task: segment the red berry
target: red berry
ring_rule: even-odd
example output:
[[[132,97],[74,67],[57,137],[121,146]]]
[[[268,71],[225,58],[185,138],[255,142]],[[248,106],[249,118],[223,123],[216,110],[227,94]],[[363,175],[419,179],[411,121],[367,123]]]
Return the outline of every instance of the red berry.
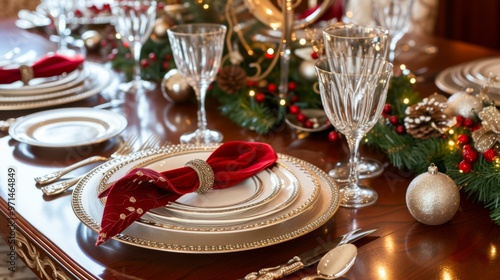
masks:
[[[302,113],[298,113],[296,116],[297,121],[301,122],[301,123],[306,121],[307,120],[306,116]]]
[[[310,120],[306,120],[304,123],[304,127],[309,128],[313,128],[314,126],[314,122]]]
[[[166,61],[165,60],[162,64],[163,69],[167,70],[170,69],[170,63]]]
[[[255,95],[255,100],[260,103],[264,102],[265,100],[265,94],[263,93],[259,93]]]
[[[496,155],[496,151],[494,149],[490,148],[486,150],[483,154],[484,157],[486,161],[491,162],[493,161]]]
[[[463,150],[462,153],[464,160],[470,163],[474,163],[477,159],[478,156],[476,151],[473,149],[469,149],[467,150]]]
[[[481,128],[482,126],[482,124],[480,123],[476,123],[471,129],[471,131],[475,131]]]
[[[462,173],[466,173],[470,172],[471,168],[472,170],[472,165],[468,162],[464,160],[459,163],[459,168]]]
[[[164,54],[164,59],[168,61],[171,60],[172,60],[172,55],[170,54],[166,54],[165,56]]]
[[[461,127],[463,124],[465,120],[465,118],[463,116],[459,115],[455,117],[456,121],[456,125],[457,127]]]
[[[108,60],[112,61],[116,58],[116,54],[112,53],[111,53],[107,55]]]
[[[467,127],[472,127],[474,125],[474,121],[471,119],[465,119],[464,122],[464,126]]]
[[[82,11],[78,9],[74,11],[74,15],[77,17],[82,17],[83,15]]]
[[[273,83],[269,83],[267,87],[268,91],[272,92],[276,92],[277,88],[277,85]]]
[[[393,125],[397,125],[399,124],[399,120],[397,116],[393,115],[389,117],[389,122]]]
[[[328,140],[334,142],[338,140],[339,139],[339,135],[337,131],[333,130],[334,131],[330,131],[328,135]]]
[[[141,67],[146,68],[149,66],[149,63],[147,59],[142,59],[140,62]]]
[[[289,91],[293,91],[296,90],[297,86],[298,85],[294,82],[292,81],[288,83],[288,89]]]
[[[247,85],[248,87],[252,87],[254,84],[254,82],[250,80],[247,80]]]
[[[311,54],[311,58],[316,59],[320,58],[319,57],[317,53],[318,52],[312,52]]]
[[[155,61],[157,57],[155,53],[152,52],[148,54],[148,58],[152,61]]]
[[[267,52],[266,51],[265,56],[267,59],[271,59],[274,58],[274,53],[271,53]]]
[[[383,109],[383,113],[388,114],[390,114],[392,111],[392,105],[388,103],[386,104],[385,104]]]
[[[297,102],[299,98],[298,95],[293,95],[290,101],[292,103],[293,103]]]
[[[457,139],[459,144],[468,144],[470,142],[470,138],[469,135],[465,134],[462,134],[457,137]]]
[[[290,113],[293,114],[298,114],[300,111],[300,107],[296,105],[291,105],[289,109]]]
[[[404,125],[398,125],[397,127],[396,125],[395,131],[399,134],[401,135],[406,133],[406,131]]]

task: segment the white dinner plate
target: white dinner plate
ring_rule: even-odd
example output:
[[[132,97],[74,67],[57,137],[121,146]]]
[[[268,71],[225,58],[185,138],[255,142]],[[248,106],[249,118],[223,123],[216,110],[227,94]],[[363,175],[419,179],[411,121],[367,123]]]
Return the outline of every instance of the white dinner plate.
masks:
[[[487,71],[500,71],[495,64],[490,64],[490,61],[498,61],[498,58],[490,58],[486,59],[482,59],[464,63],[450,67],[439,73],[435,80],[435,83],[438,88],[446,93],[451,94],[464,90],[468,87],[472,87],[478,89],[487,84],[487,78],[481,76]],[[500,84],[493,84],[487,96],[497,104],[500,104]]]
[[[69,88],[82,81],[89,73],[83,69],[75,69],[73,71],[56,76],[44,78],[36,78],[30,81],[29,85],[25,85],[20,81],[15,82],[10,84],[4,84],[0,85],[0,95],[5,96],[9,96],[32,95],[40,94],[62,90]]]
[[[135,222],[120,234],[114,237],[118,241],[135,246],[158,250],[185,253],[222,253],[256,249],[284,242],[306,234],[316,229],[328,221],[335,213],[339,206],[339,190],[337,185],[330,179],[326,173],[313,165],[299,159],[278,153],[278,162],[289,168],[291,172],[301,180],[301,188],[306,189],[317,183],[319,193],[317,199],[305,210],[290,211],[290,207],[294,207],[297,201],[290,206],[267,217],[279,220],[286,216],[294,216],[266,227],[256,227],[252,230],[245,229],[245,225],[240,226],[241,230],[221,231],[200,231],[195,229],[180,231],[170,228],[163,227],[140,220]],[[78,218],[88,227],[98,233],[103,209],[102,203],[96,196],[99,184],[103,179],[102,174],[120,165],[126,159],[117,159],[104,163],[96,168],[79,181],[73,193],[72,202],[73,209]],[[176,153],[191,150],[212,151],[218,146],[214,145],[197,147],[182,145],[155,150],[139,152],[133,156],[151,160],[166,153]],[[93,238],[98,239],[96,233]]]
[[[281,190],[283,186],[282,180],[273,173],[263,173],[258,176],[254,176],[230,188],[222,190],[217,190],[201,195],[197,193],[191,193],[184,195],[175,201],[165,206],[166,213],[174,213],[183,217],[188,217],[191,219],[201,218],[202,219],[235,216],[259,207],[275,199],[281,194]],[[260,185],[260,190],[255,197],[251,197],[243,191],[253,185]],[[185,201],[187,197],[194,207],[177,207],[179,201]],[[223,205],[225,204],[232,204],[228,207],[209,207],[212,205]],[[164,209],[156,209],[151,212],[161,211]],[[242,203],[233,203],[238,200]]]
[[[94,144],[102,142],[121,133],[126,127],[127,123],[126,119],[122,116],[116,113],[105,110],[99,110],[91,108],[63,108],[43,111],[28,115],[17,120],[9,129],[9,133],[11,137],[20,142],[35,146],[46,147],[70,147]]]
[[[487,59],[479,60],[469,64],[470,66],[467,71],[471,80],[479,84],[484,85],[487,83],[490,75],[490,73],[500,78],[500,58],[491,58]],[[500,88],[500,84],[492,84],[491,87]]]
[[[277,179],[269,183],[267,179],[264,183],[262,178],[256,177],[252,177],[236,185],[235,188],[231,188],[227,191],[215,190],[211,192],[203,194],[193,193],[186,194],[175,201],[170,203],[168,207],[180,212],[189,214],[194,213],[230,212],[239,208],[246,208],[252,205],[262,203],[267,200],[275,197],[278,193],[281,186],[278,184]],[[155,169],[154,166],[149,166],[147,167]]]
[[[232,212],[223,216],[213,216],[213,215],[198,217],[189,213],[180,213],[172,212],[169,207],[157,208],[151,210],[143,216],[144,220],[154,222],[158,224],[167,225],[173,222],[184,226],[220,226],[235,225],[246,222],[265,217],[277,212],[292,204],[296,200],[299,195],[299,183],[293,174],[286,170],[284,166],[280,168],[276,167],[271,170],[261,172],[253,177],[260,177],[266,183],[273,179],[272,175],[276,176],[282,182],[284,186],[280,188],[279,195],[274,199],[258,207],[251,209],[241,208],[245,210],[237,213]],[[232,187],[221,191],[230,191]]]
[[[17,102],[0,102],[0,110],[17,110],[39,108],[54,106],[73,102],[85,99],[105,91],[108,87],[112,87],[119,83],[115,74],[111,70],[100,64],[89,62],[85,62],[85,67],[91,74],[88,79],[88,85],[77,91],[69,94],[64,94],[60,96],[56,94],[55,97],[45,99],[45,98],[33,100],[27,95],[27,99],[22,99]]]

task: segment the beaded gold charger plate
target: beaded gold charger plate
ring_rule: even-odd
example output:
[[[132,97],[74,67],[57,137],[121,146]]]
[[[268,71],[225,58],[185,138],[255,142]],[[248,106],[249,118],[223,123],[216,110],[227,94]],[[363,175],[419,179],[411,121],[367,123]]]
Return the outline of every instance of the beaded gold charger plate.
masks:
[[[314,230],[328,221],[335,213],[339,206],[339,193],[338,186],[330,179],[326,173],[315,166],[299,159],[278,153],[279,160],[274,168],[285,168],[295,176],[299,183],[299,193],[297,198],[287,206],[256,219],[246,220],[236,224],[214,226],[202,225],[189,226],[185,223],[178,223],[168,222],[164,220],[156,221],[149,219],[142,219],[132,224],[120,234],[114,237],[118,241],[132,245],[151,249],[175,252],[190,253],[222,253],[254,249],[268,246],[296,238]],[[119,159],[108,162],[94,169],[78,183],[73,193],[72,202],[73,209],[78,218],[88,227],[98,233],[104,205],[96,196],[103,184],[103,175],[126,162],[121,168],[128,170],[135,166],[141,166],[145,164],[165,157],[190,154],[199,154],[201,158],[205,158],[218,146],[196,146],[177,145],[154,150],[148,150],[136,153],[123,159]],[[276,174],[280,178],[283,174],[267,169]],[[180,167],[183,163],[176,160]],[[283,181],[291,179],[286,177]]]

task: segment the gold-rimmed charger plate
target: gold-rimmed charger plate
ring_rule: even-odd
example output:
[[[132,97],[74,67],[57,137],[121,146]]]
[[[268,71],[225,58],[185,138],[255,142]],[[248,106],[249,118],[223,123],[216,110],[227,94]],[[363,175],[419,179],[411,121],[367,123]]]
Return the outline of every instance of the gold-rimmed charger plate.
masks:
[[[270,215],[271,219],[282,220],[266,227],[255,227],[250,229],[246,227],[252,227],[251,223],[241,225],[232,230],[224,230],[218,231],[217,228],[203,230],[191,229],[179,230],[174,227],[169,228],[145,221],[135,222],[120,234],[113,238],[128,244],[158,250],[188,253],[220,253],[254,249],[272,245],[299,237],[319,227],[325,223],[332,217],[339,207],[339,192],[338,187],[328,176],[324,171],[304,161],[280,153],[278,162],[288,167],[298,178],[307,181],[302,188],[307,188],[317,183],[318,197],[304,210],[291,211],[287,208]],[[72,204],[75,214],[89,228],[98,232],[103,208],[102,204],[96,197],[97,187],[102,179],[102,173],[112,169],[119,165],[120,160],[114,160],[97,167],[78,183],[73,193]],[[217,146],[192,147],[180,145],[157,150],[144,151],[134,155],[150,159],[165,153],[176,153],[191,149],[213,151]],[[282,218],[288,215],[293,217],[286,219]]]

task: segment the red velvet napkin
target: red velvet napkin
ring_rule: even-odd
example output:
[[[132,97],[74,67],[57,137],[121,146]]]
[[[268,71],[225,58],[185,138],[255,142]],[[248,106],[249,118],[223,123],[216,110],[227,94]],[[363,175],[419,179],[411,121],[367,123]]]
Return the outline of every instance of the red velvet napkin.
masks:
[[[77,68],[84,62],[84,57],[80,55],[72,57],[68,57],[57,54],[53,54],[42,57],[30,67],[33,69],[33,78],[49,77],[58,75],[75,70]],[[22,80],[22,76],[20,68],[4,69],[0,68],[0,84],[7,84]]]
[[[176,169],[160,172],[145,168],[137,168],[132,170],[126,175],[114,183],[111,187],[99,194],[100,198],[107,196],[101,223],[101,228],[96,245],[100,245],[122,231],[139,218],[150,209],[164,206],[169,202],[174,201],[184,194],[194,192],[198,189],[199,183],[198,176],[195,170],[190,167],[185,166]],[[277,159],[277,155],[270,145],[264,143],[235,141],[222,144],[212,153],[206,161],[213,170],[215,177],[213,189],[220,189],[232,186],[273,165]]]
[[[328,9],[317,21],[328,21],[334,18],[335,18],[340,21],[343,14],[343,1],[335,1]],[[319,8],[321,4],[315,7],[308,9],[298,16],[299,19],[303,19],[312,14]]]

